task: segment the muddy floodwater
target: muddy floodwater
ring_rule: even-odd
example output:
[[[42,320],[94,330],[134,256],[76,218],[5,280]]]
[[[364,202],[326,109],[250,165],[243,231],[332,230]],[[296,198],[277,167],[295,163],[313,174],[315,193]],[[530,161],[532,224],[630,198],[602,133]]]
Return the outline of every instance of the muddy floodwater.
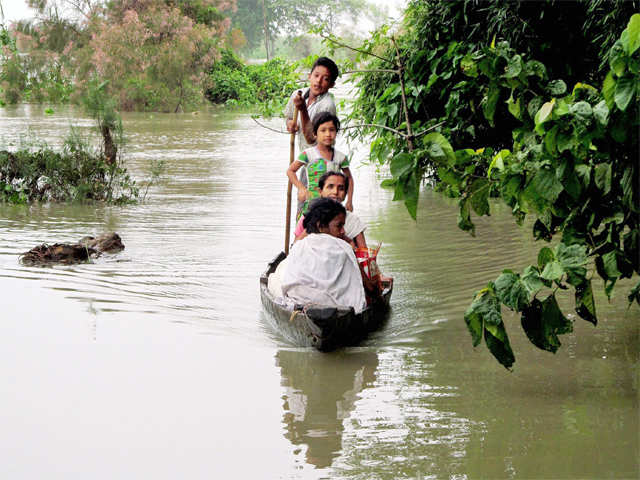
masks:
[[[478,220],[476,239],[456,228],[456,203],[426,189],[422,191],[417,222],[378,184],[388,174],[364,163],[367,147],[338,143],[353,156],[356,213],[368,224],[366,235],[370,245],[382,241],[379,260],[383,272],[396,278],[387,324],[360,346],[326,354],[292,346],[273,329],[260,304],[258,277],[283,244],[289,137],[261,128],[246,114],[213,109],[196,114],[125,114],[127,167],[139,182],[150,176],[151,160],[164,160],[166,169],[160,183],[151,187],[145,201],[132,206],[66,205],[0,206],[0,478],[5,479],[383,479],[636,479],[639,475],[638,375],[640,310],[625,303],[629,283],[622,283],[609,303],[596,282],[599,325],[595,327],[575,317],[575,332],[560,338],[564,346],[555,355],[535,349],[524,336],[516,316],[503,312],[517,360],[511,373],[499,365],[483,346],[474,350],[462,317],[474,293],[506,268],[520,269],[535,261],[539,246],[531,240],[530,229],[516,227],[508,209],[497,204],[491,217]],[[0,149],[15,149],[22,139],[32,136],[59,147],[72,123],[85,132],[92,124],[79,110],[59,106],[49,115],[41,105],[0,108]],[[21,266],[17,255],[39,244],[69,241],[111,230],[120,233],[126,250],[85,264],[45,268]],[[569,300],[562,305],[571,314]]]

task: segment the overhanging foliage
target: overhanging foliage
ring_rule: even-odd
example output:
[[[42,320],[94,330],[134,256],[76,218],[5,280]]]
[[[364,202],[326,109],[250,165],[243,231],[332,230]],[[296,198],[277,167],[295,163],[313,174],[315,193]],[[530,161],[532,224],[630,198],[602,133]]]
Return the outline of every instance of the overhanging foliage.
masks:
[[[510,206],[516,221],[521,225],[527,215],[534,216],[533,236],[544,241],[560,238],[553,248],[543,246],[535,263],[518,272],[508,270],[477,293],[465,316],[475,346],[484,339],[491,353],[508,369],[515,361],[501,312],[502,305],[520,313],[524,331],[535,346],[555,353],[560,345],[559,335],[572,331],[572,322],[560,311],[556,295],[573,290],[576,314],[595,325],[597,317],[591,281],[595,272],[604,280],[606,294],[610,297],[617,280],[639,276],[638,142],[640,79],[640,14],[627,15],[614,38],[607,30],[630,8],[638,10],[635,2],[613,2],[600,23],[588,13],[603,2],[537,2],[535,13],[523,2],[413,1],[406,12],[405,30],[393,40],[383,29],[362,46],[359,60],[369,59],[368,68],[380,70],[359,75],[360,95],[353,109],[352,119],[413,132],[444,122],[439,131],[406,140],[374,126],[359,133],[376,135],[370,154],[375,161],[389,164],[392,178],[382,185],[395,190],[394,200],[403,200],[412,216],[416,218],[420,183],[428,175],[443,194],[459,199],[458,226],[474,235],[473,215],[490,215],[490,197],[498,197]],[[563,37],[553,32],[528,30],[533,25],[543,25],[543,14],[565,19]],[[640,283],[629,293],[629,301],[640,303]],[[391,63],[401,65],[400,74],[379,71]],[[520,20],[527,31],[513,30],[514,20]],[[403,113],[402,96],[408,108]]]

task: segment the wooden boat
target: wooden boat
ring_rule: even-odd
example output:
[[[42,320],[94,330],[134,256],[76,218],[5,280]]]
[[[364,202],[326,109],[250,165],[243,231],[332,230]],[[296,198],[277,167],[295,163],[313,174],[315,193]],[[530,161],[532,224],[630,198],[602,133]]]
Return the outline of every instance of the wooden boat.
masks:
[[[330,351],[340,347],[356,345],[384,323],[388,309],[393,287],[392,281],[384,283],[381,299],[358,314],[350,307],[321,306],[316,304],[310,305],[296,305],[291,309],[278,302],[268,288],[268,277],[287,256],[282,251],[268,266],[260,278],[261,301],[266,311],[275,323],[275,328],[296,345],[313,347],[321,351]]]

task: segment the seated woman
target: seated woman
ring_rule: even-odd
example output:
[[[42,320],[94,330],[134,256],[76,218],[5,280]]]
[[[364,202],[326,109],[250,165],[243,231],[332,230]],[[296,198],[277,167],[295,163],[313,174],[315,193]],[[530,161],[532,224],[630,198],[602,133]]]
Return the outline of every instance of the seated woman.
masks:
[[[282,274],[282,294],[297,303],[304,304],[310,303],[339,306],[351,306],[358,314],[367,306],[365,287],[375,288],[361,270],[351,246],[343,240],[346,210],[340,203],[328,198],[320,198],[313,201],[304,219],[304,227],[308,234],[305,238],[295,243],[291,249],[285,270]]]

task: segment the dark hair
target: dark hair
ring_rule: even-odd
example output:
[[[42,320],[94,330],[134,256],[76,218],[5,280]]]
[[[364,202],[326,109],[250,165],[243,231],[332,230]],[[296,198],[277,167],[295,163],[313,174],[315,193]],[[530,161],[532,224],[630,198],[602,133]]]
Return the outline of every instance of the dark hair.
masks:
[[[333,122],[337,132],[340,130],[340,122],[337,116],[327,111],[323,111],[318,114],[313,120],[313,131],[314,135],[317,134],[317,131],[320,125],[327,122]]]
[[[311,69],[311,73],[318,66],[322,66],[328,69],[330,74],[330,79],[333,84],[339,75],[339,71],[338,67],[334,61],[327,57],[319,57],[314,63]]]
[[[310,203],[310,207],[303,220],[303,226],[308,233],[320,233],[318,227],[327,227],[334,218],[341,213],[346,215],[346,211],[343,205],[333,199],[327,198],[316,198]]]
[[[349,179],[344,173],[337,171],[328,171],[321,176],[318,181],[318,186],[320,190],[323,190],[326,181],[329,177],[334,176],[342,177],[344,180],[345,185],[345,189],[348,190],[349,186]]]

